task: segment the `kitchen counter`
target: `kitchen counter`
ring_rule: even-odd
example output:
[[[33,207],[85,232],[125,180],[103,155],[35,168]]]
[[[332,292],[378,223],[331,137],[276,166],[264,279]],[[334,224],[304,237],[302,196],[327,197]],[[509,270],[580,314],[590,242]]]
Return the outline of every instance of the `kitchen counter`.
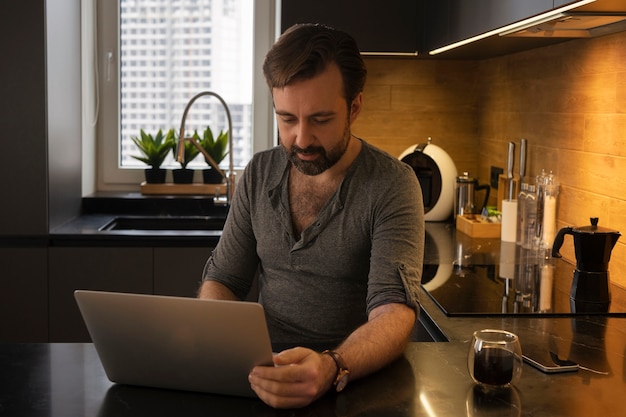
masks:
[[[81,215],[74,218],[50,231],[50,246],[154,246],[201,246],[214,247],[221,236],[221,230],[178,230],[174,229],[166,230],[105,230],[107,225],[119,217],[147,217],[159,219],[186,218],[225,219],[228,210],[225,206],[215,205],[212,197],[202,196],[151,196],[138,193],[103,192],[83,198]]]
[[[221,236],[221,230],[112,230],[104,230],[106,226],[120,217],[127,219],[134,216],[109,214],[84,214],[50,231],[50,246],[112,246],[116,247],[133,246],[149,246],[153,247],[164,246],[181,246],[186,247],[199,246],[214,247]],[[171,219],[173,216],[149,216],[155,218]],[[179,218],[192,218],[189,216],[180,216]],[[209,217],[194,217],[200,219]]]
[[[504,307],[501,314],[447,314],[436,300],[423,287],[421,297],[423,321],[429,323],[435,339],[448,340],[453,344],[468,344],[474,330],[486,328],[506,329],[519,335],[523,353],[530,354],[552,349],[561,359],[568,359],[577,362],[584,368],[574,373],[546,374],[526,364],[518,387],[522,405],[521,412],[503,415],[562,416],[588,415],[606,416],[623,415],[625,400],[613,398],[612,390],[609,386],[614,384],[623,390],[626,382],[626,318],[624,305],[625,291],[621,288],[611,284],[612,304],[613,313],[609,315],[572,313],[554,314],[542,312],[513,314]],[[426,224],[433,242],[426,247],[425,264],[435,264],[452,274],[459,274],[464,278],[471,279],[473,266],[495,266],[493,281],[503,280],[500,268],[509,271],[509,266],[517,262],[511,257],[502,258],[501,243],[498,239],[471,239],[461,233],[456,233],[452,226],[441,224]],[[575,266],[559,259],[556,276],[554,292],[568,298],[571,282],[570,275]],[[477,303],[484,302],[482,295],[469,291],[465,294],[456,292],[457,297],[467,297]],[[614,406],[606,407],[605,401],[613,402]]]
[[[624,352],[605,352],[612,369],[608,375],[582,372],[546,375],[525,364],[520,382],[513,388],[503,390],[495,395],[488,395],[477,389],[469,377],[466,362],[468,344],[463,342],[444,343],[411,343],[401,358],[380,372],[351,383],[342,394],[330,393],[308,407],[298,410],[274,410],[256,399],[223,396],[116,385],[107,380],[93,344],[0,344],[0,415],[15,416],[77,417],[142,416],[295,416],[494,416],[608,416],[623,415],[626,380],[624,376]]]
[[[626,350],[626,290],[611,284],[611,315],[595,313],[588,314],[580,313],[528,313],[514,314],[510,312],[485,314],[447,314],[424,287],[432,288],[427,285],[423,287],[420,296],[423,320],[431,330],[431,334],[435,340],[444,340],[467,343],[475,330],[486,328],[498,328],[512,331],[520,336],[523,351],[550,348],[563,359],[569,359],[596,371],[616,373],[626,381],[626,362],[624,358]],[[452,271],[462,266],[468,279],[473,278],[470,272],[472,265],[497,265],[494,281],[501,280],[499,268],[508,263],[516,263],[513,258],[501,259],[500,239],[470,239],[462,233],[457,233],[450,224],[427,224],[427,231],[433,242],[426,247],[425,264],[436,264]],[[554,293],[560,293],[564,304],[569,300],[570,276],[575,266],[559,259],[555,283]],[[481,295],[468,290],[467,294],[455,293],[460,303],[466,303],[465,297],[476,303],[485,302]],[[595,374],[588,372],[578,372],[580,378],[595,378]]]
[[[611,295],[609,303],[578,300],[572,301],[570,295],[572,288],[575,265],[566,259],[552,257],[549,250],[526,250],[513,243],[503,242],[499,239],[474,239],[461,232],[456,231],[451,223],[426,222],[426,241],[422,285],[427,294],[450,316],[519,315],[536,315],[545,316],[585,314],[596,314],[616,316],[626,316],[626,290],[612,283],[613,276],[609,276],[609,287]],[[567,239],[565,243],[572,249],[573,239]]]
[[[435,327],[435,337],[448,339],[450,343],[437,343],[435,348],[443,350],[456,348],[442,346],[447,345],[463,346],[455,354],[462,355],[462,351],[466,349],[474,331],[485,328],[506,329],[519,335],[523,353],[530,354],[552,350],[562,359],[573,360],[585,368],[572,373],[546,374],[525,363],[521,379],[517,385],[521,405],[520,412],[467,413],[468,415],[563,416],[623,416],[626,402],[622,397],[626,387],[626,318],[622,316],[582,315],[561,316],[541,315],[489,315],[449,316],[444,313],[433,299],[424,292],[421,297],[422,305],[422,319]],[[467,415],[457,409],[431,415]],[[439,365],[443,373],[448,372],[448,367],[453,366],[451,362]],[[453,384],[445,394],[449,394],[456,388]],[[460,374],[465,370],[459,365],[457,370]],[[421,363],[416,369],[421,370]],[[458,377],[465,378],[465,374]]]
[[[18,344],[0,344],[0,415],[53,416],[231,415],[244,416],[353,416],[515,415],[520,416],[603,416],[621,415],[626,404],[622,396],[626,389],[626,316],[618,314],[608,315],[594,314],[559,315],[547,314],[495,315],[491,314],[449,315],[425,291],[421,294],[422,320],[433,339],[448,342],[436,343],[411,343],[401,359],[380,372],[350,384],[343,394],[329,394],[307,408],[291,412],[273,410],[257,400],[114,385],[107,380],[93,345],[88,343]],[[519,335],[524,353],[545,349],[553,350],[560,358],[576,361],[584,368],[574,372],[548,375],[524,363],[522,378],[514,389],[502,391],[497,397],[485,396],[475,390],[468,373],[466,363],[468,345],[472,332],[483,328],[506,329]],[[427,243],[425,262],[453,269],[469,258],[482,265],[512,262],[499,257],[498,241],[468,242],[447,225],[440,225],[444,234]],[[85,222],[82,239],[96,232],[88,230],[90,221],[98,222],[111,213],[90,213],[81,219]],[[624,296],[622,288],[612,287],[613,299],[620,304]],[[458,257],[459,242],[464,245],[463,257]],[[65,227],[80,227],[78,220]]]

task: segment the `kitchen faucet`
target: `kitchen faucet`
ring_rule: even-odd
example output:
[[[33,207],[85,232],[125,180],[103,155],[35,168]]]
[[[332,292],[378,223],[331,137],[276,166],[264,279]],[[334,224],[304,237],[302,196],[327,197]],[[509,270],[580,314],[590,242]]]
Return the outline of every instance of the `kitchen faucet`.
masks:
[[[182,117],[179,136],[179,141],[177,147],[177,162],[184,162],[184,142],[189,140],[202,154],[210,166],[219,172],[226,184],[226,203],[229,207],[234,188],[235,176],[233,158],[232,120],[230,111],[226,103],[222,97],[211,91],[205,91],[194,95],[186,106]],[[229,172],[228,176],[221,170],[216,162],[198,142],[194,137],[185,137],[185,122],[190,108],[197,99],[205,95],[212,96],[218,99],[223,106],[227,115],[228,127]]]

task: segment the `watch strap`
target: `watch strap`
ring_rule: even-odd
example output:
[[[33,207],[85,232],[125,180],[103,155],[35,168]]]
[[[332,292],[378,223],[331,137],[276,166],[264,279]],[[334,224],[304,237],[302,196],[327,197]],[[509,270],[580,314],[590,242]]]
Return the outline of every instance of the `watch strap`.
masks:
[[[337,367],[337,372],[333,385],[337,392],[341,392],[345,387],[347,383],[348,379],[350,373],[342,357],[338,352],[330,350],[326,350],[321,353],[327,355],[331,357],[335,363]]]

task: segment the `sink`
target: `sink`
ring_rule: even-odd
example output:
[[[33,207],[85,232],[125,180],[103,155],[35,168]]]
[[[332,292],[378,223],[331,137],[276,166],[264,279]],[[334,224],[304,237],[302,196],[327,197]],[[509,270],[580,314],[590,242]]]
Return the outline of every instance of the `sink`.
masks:
[[[195,231],[200,232],[213,231],[221,233],[226,219],[222,217],[198,216],[133,216],[118,216],[100,228],[99,231],[106,232],[113,232],[117,231],[122,232],[193,232]]]

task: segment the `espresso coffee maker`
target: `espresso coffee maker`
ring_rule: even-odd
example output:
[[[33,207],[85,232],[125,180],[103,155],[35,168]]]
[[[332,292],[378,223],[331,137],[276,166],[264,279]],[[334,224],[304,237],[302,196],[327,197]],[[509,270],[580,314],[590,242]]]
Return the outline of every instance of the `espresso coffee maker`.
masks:
[[[560,229],[555,238],[551,256],[561,258],[559,251],[562,245],[566,234],[571,234],[573,238],[576,260],[576,264],[570,296],[571,304],[578,312],[587,311],[607,311],[610,303],[609,278],[608,265],[612,249],[621,235],[618,231],[598,226],[598,218],[590,218],[591,226],[567,227]]]

